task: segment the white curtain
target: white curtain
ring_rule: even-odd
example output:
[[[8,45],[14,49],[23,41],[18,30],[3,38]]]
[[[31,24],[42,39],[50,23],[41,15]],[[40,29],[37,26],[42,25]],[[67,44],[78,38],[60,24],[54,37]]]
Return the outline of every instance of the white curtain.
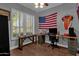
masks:
[[[16,36],[23,32],[24,33],[30,33],[34,34],[35,33],[34,28],[35,22],[34,24],[35,21],[33,20],[35,20],[33,15],[28,14],[18,10],[14,9],[11,10],[12,14],[11,12],[12,16],[11,19],[12,17],[12,33],[13,37],[18,37]]]
[[[26,27],[24,28],[26,28],[26,32],[29,33],[33,33],[34,35],[34,16],[27,14],[26,15],[26,22],[25,20],[26,24],[25,23]]]

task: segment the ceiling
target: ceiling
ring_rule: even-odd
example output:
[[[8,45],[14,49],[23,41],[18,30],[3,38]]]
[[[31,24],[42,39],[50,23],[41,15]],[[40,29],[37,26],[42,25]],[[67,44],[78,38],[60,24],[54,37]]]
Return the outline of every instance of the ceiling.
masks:
[[[36,8],[34,7],[34,3],[19,3],[22,5],[27,8],[31,8],[30,9],[36,12],[39,12],[52,8],[62,4],[63,3],[48,3],[48,6],[47,6],[43,8]]]

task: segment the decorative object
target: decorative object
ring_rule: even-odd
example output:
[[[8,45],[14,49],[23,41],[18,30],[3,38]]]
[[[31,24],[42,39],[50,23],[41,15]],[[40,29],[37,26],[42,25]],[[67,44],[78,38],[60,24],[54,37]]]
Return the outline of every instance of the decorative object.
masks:
[[[79,5],[78,3],[77,12],[78,18],[79,20]]]
[[[73,16],[69,15],[65,16],[62,18],[63,24],[64,22],[64,27],[65,31],[64,35],[68,35],[68,30],[71,25],[71,21],[73,20]]]
[[[49,5],[47,4],[49,3],[35,3],[34,6],[35,4],[35,8],[42,8]]]

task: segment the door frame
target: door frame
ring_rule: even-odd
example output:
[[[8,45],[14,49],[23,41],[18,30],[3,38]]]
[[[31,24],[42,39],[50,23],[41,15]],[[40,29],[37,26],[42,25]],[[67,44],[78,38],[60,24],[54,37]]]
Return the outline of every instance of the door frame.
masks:
[[[9,34],[9,48],[11,48],[10,45],[11,33],[11,11],[9,11],[5,9],[0,8],[0,11],[7,12],[9,14],[4,16],[8,16],[8,28],[9,32],[8,30]],[[0,13],[0,15],[1,15],[1,14]],[[3,14],[2,13],[2,15],[3,15]]]
[[[8,14],[8,22],[10,20],[11,12],[5,9],[0,8],[0,11],[7,12]],[[6,14],[5,16],[7,16]],[[1,15],[1,14],[0,13],[0,15]],[[2,15],[3,15],[3,14],[2,13]]]

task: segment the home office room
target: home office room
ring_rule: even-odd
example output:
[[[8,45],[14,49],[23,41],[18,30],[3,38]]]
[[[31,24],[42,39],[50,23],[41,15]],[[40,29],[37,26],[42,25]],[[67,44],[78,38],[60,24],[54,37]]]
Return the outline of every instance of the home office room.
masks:
[[[79,56],[79,4],[77,3],[0,3],[0,33],[1,31],[0,36],[0,55],[3,56]]]

